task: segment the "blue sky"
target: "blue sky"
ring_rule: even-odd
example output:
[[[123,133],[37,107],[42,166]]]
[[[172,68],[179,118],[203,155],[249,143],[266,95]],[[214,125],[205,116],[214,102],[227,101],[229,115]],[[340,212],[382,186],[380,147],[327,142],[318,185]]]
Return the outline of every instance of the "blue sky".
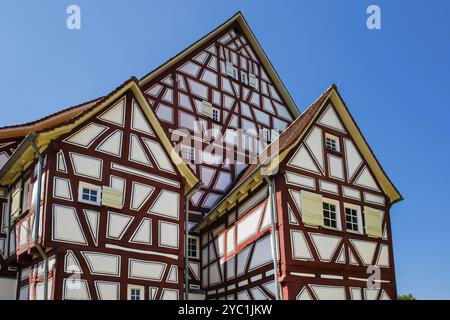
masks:
[[[337,84],[352,113],[383,166],[406,199],[393,207],[392,216],[396,269],[399,294],[411,293],[420,299],[450,299],[450,206],[444,202],[450,197],[449,170],[450,146],[448,128],[450,113],[450,19],[450,2],[446,0],[422,1],[351,0],[347,1],[274,1],[248,0],[206,1],[88,1],[80,0],[62,1],[17,1],[3,1],[0,5],[0,79],[1,109],[0,126],[30,121],[72,105],[104,95],[133,75],[141,77],[220,24],[240,9],[243,13],[297,104],[302,110],[314,100],[333,82]],[[82,30],[67,30],[66,25],[66,7],[71,4],[79,5],[82,13]],[[366,28],[366,9],[372,3],[381,7],[382,30],[373,31]]]

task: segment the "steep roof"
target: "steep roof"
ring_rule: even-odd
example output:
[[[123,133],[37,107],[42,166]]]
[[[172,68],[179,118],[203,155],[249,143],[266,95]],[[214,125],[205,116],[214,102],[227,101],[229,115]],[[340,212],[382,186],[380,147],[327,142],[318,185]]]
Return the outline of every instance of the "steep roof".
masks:
[[[392,204],[402,200],[403,198],[387,175],[365,139],[356,123],[351,115],[336,86],[333,84],[326,91],[321,94],[319,98],[310,105],[301,116],[296,119],[288,128],[259,155],[256,163],[250,165],[242,173],[236,183],[227,194],[197,225],[194,229],[195,232],[200,230],[217,217],[225,213],[227,208],[235,202],[244,194],[249,190],[256,186],[266,176],[273,172],[276,174],[275,170],[290,150],[297,146],[299,142],[304,136],[313,123],[317,115],[331,102],[342,119],[349,133],[352,137],[366,162],[374,174],[382,189],[389,198],[389,203]],[[266,172],[261,172],[263,168]]]
[[[76,127],[85,122],[105,108],[121,96],[128,90],[132,91],[138,103],[142,108],[144,113],[151,124],[156,134],[161,141],[164,147],[186,181],[186,186],[185,191],[188,192],[198,185],[199,181],[190,169],[178,155],[160,124],[156,116],[144,96],[138,85],[138,81],[134,76],[126,81],[110,93],[102,98],[91,103],[75,116],[70,118],[63,122],[58,123],[30,133],[28,134],[12,156],[0,171],[0,184],[4,185],[12,182],[17,174],[33,162],[35,157],[35,153],[31,144],[34,141],[37,147],[41,152],[47,148],[50,142],[62,135],[71,131]]]
[[[20,137],[24,137],[31,132],[35,131],[39,131],[49,127],[54,126],[69,120],[75,117],[98,102],[102,98],[98,98],[93,100],[85,102],[81,104],[69,107],[57,112],[34,121],[26,123],[6,126],[0,127],[0,140],[4,139]]]
[[[300,112],[296,105],[270,61],[249,26],[241,12],[239,11],[233,16],[218,27],[161,65],[144,76],[140,80],[140,85],[142,86],[154,79],[170,68],[178,63],[195,51],[208,43],[230,27],[238,24],[252,46],[268,74],[273,80],[276,88],[286,103],[288,107],[293,114],[295,118],[299,116]]]

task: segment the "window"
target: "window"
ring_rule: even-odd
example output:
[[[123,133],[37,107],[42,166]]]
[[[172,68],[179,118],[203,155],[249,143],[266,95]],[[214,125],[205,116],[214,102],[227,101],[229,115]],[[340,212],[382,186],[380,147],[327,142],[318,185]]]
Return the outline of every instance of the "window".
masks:
[[[11,216],[15,217],[14,218],[19,216],[21,213],[21,201],[22,193],[21,182],[19,181],[15,186],[13,191],[12,194],[11,212]]]
[[[219,122],[220,120],[220,111],[217,109],[213,108],[212,111],[212,120]]]
[[[335,151],[339,152],[339,145],[338,138],[334,136],[327,134],[326,135],[326,148],[329,150]]]
[[[80,182],[79,184],[78,195],[78,201],[80,202],[97,205],[100,205],[101,197],[101,187],[82,182]]]
[[[358,232],[359,232],[358,217],[358,213],[356,209],[350,208],[345,208],[346,220],[346,226],[347,230]]]
[[[188,257],[194,258],[198,258],[199,256],[199,241],[198,237],[189,236],[188,241]]]
[[[263,131],[263,135],[264,141],[268,144],[270,144],[272,142],[271,131],[268,129],[264,128]]]
[[[206,101],[202,101],[202,108],[201,113],[204,115],[209,116],[207,117],[212,118],[212,104],[210,102]]]
[[[334,151],[338,151],[337,150],[336,140],[335,140],[331,138],[327,137],[326,140],[326,145],[327,149]]]
[[[230,62],[227,62],[226,65],[226,71],[227,75],[228,75],[237,80],[238,78],[238,71],[236,67]]]
[[[195,161],[195,153],[193,148],[185,146],[182,146],[181,149],[181,157],[186,160],[193,161]]]
[[[248,77],[249,77],[249,85],[255,89],[257,90],[258,88],[258,82],[256,76],[250,73]]]
[[[336,209],[336,205],[324,202],[323,205],[323,210],[324,226],[330,227],[332,228],[337,229],[337,220]]]
[[[128,286],[128,300],[143,300],[144,298],[144,287],[140,286]]]
[[[244,71],[241,71],[241,82],[247,85],[249,84],[248,74]]]
[[[29,199],[30,193],[30,187],[31,183],[29,178],[25,183],[24,185],[23,192],[23,198],[22,205],[23,211],[25,211],[29,209],[30,203]]]

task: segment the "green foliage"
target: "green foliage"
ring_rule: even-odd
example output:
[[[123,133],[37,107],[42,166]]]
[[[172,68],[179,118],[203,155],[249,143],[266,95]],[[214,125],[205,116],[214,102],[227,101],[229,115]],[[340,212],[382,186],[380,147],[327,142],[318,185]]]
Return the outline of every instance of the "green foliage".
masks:
[[[406,295],[400,295],[398,296],[398,300],[416,300],[416,299],[412,294],[408,294]]]

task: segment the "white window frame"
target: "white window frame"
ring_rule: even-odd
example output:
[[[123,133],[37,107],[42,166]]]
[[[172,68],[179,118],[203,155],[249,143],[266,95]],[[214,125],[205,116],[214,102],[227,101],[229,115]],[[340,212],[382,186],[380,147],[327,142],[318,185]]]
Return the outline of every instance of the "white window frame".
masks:
[[[241,71],[241,82],[245,84],[245,85],[249,85],[249,79],[248,75],[245,71]]]
[[[141,301],[145,299],[145,288],[144,286],[136,285],[128,285],[127,288],[127,299],[130,300],[131,300],[132,292],[132,290],[139,290],[140,292],[140,297],[139,301]]]
[[[30,206],[30,192],[32,184],[31,185],[31,180],[30,178],[26,180],[23,186],[22,199],[22,212],[29,210]]]
[[[255,74],[249,73],[248,77],[249,81],[249,86],[255,89],[256,90],[258,90],[259,86],[258,83],[258,79]]]
[[[196,156],[195,151],[195,149],[189,146],[183,146],[182,144],[181,148],[180,153],[182,159],[190,161],[195,161]],[[187,153],[186,153],[188,149],[189,151],[189,157],[186,157]]]
[[[326,149],[329,150],[336,152],[340,152],[340,148],[339,139],[337,136],[332,135],[328,133],[326,133],[325,136],[325,141]],[[334,141],[335,145],[335,149],[330,148],[329,149],[327,141],[330,140]]]
[[[221,121],[220,110],[216,108],[212,108],[211,117],[211,119],[214,121],[219,122]],[[217,117],[215,117],[215,115],[216,113]]]
[[[188,258],[190,258],[199,259],[200,243],[200,238],[197,236],[193,236],[189,235],[188,237],[188,241],[187,246],[188,244],[188,251],[187,249],[188,254]],[[189,239],[194,239],[196,242],[196,255],[194,256],[189,254]]]
[[[322,201],[322,215],[324,220],[323,227],[328,229],[341,231],[342,230],[342,226],[340,212],[340,206],[339,201],[333,200],[335,199],[323,198]],[[324,203],[330,204],[335,206],[336,210],[336,228],[330,226],[326,226],[325,223],[325,218],[323,212],[323,204],[326,204]]]
[[[227,61],[226,64],[226,71],[227,75],[231,77],[236,80],[238,79],[238,72],[237,67],[234,66],[231,62]]]
[[[346,208],[356,210],[357,214],[357,219],[358,231],[352,230],[347,229],[347,222],[345,219],[345,230],[350,233],[361,234],[365,233],[364,232],[364,230],[362,220],[362,211],[360,206],[355,205],[347,203],[344,203],[344,215],[346,220]]]
[[[202,108],[201,113],[206,116],[210,118],[212,118],[212,112],[213,108],[211,103],[207,101],[203,100],[202,103]]]
[[[102,187],[97,185],[95,185],[81,181],[79,182],[78,191],[78,202],[94,205],[101,206],[101,195]],[[92,201],[83,199],[83,189],[86,189],[93,190],[97,191],[97,201]]]

